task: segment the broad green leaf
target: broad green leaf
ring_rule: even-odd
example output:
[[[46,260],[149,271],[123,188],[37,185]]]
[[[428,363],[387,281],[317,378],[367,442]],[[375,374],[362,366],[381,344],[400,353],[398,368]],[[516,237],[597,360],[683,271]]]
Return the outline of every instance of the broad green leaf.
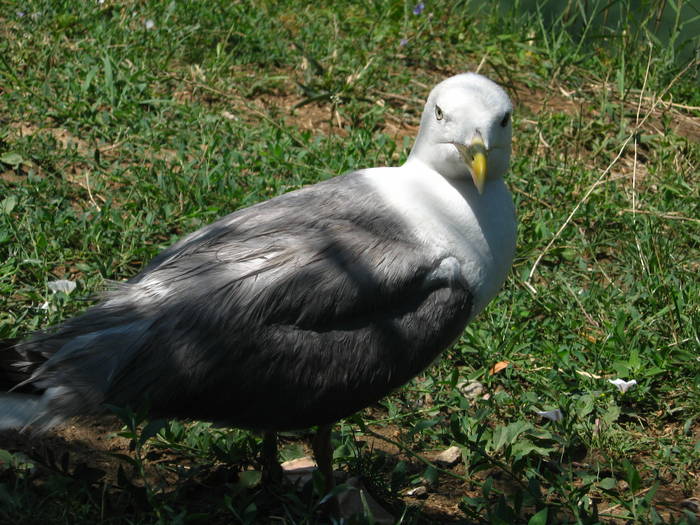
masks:
[[[262,472],[255,470],[248,470],[242,472],[239,474],[238,483],[239,486],[249,489],[254,487],[258,485],[261,481],[262,477]]]
[[[10,195],[4,199],[0,203],[0,211],[5,214],[9,215],[13,210],[16,206],[17,202],[17,199],[15,195]]]
[[[3,449],[0,449],[0,466],[12,465],[14,463],[15,459],[14,455],[8,451]]]
[[[0,156],[0,162],[10,165],[15,167],[25,162],[23,158],[19,154],[12,152],[8,152]]]
[[[296,443],[287,446],[280,449],[279,454],[282,461],[288,461],[304,457],[305,453],[303,448],[300,444]],[[344,457],[348,455],[344,445],[342,445],[336,449],[333,454],[334,458],[339,457]]]
[[[579,398],[575,404],[575,408],[578,416],[583,419],[589,414],[591,413],[594,407],[594,401],[591,395],[584,395]]]
[[[426,468],[422,476],[429,484],[434,485],[437,483],[439,474],[436,468],[431,465]]]
[[[538,446],[528,439],[521,439],[512,445],[511,452],[512,459],[517,460],[528,455],[533,452],[536,452],[538,456],[547,457],[554,451],[554,448],[547,448]]]
[[[547,522],[548,510],[547,508],[544,508],[531,517],[529,521],[528,520],[528,525],[546,525]]]
[[[628,460],[623,460],[623,466],[625,470],[625,479],[627,482],[631,491],[636,493],[641,487],[641,478],[635,466]]]
[[[601,419],[604,422],[609,425],[616,421],[619,417],[620,413],[620,408],[617,404],[613,404],[609,405],[606,411],[602,414]]]
[[[503,446],[512,444],[523,432],[532,428],[532,425],[528,422],[524,420],[520,420],[503,427],[498,427],[494,432],[494,437],[493,450],[500,450]]]
[[[167,425],[167,420],[163,419],[156,419],[148,423],[141,432],[139,438],[139,444],[142,445],[149,439],[154,436]]]
[[[616,480],[612,478],[608,477],[601,480],[598,484],[599,487],[604,490],[611,490],[615,488],[617,484]]]

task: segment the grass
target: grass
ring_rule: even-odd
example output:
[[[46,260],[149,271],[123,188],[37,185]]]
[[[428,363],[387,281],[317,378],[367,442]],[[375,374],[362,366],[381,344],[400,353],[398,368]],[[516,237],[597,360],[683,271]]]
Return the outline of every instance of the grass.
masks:
[[[504,290],[437,365],[381,403],[335,426],[336,467],[362,475],[366,486],[402,523],[697,523],[689,498],[700,498],[700,363],[698,353],[700,322],[700,101],[697,30],[699,12],[689,2],[568,2],[562,11],[549,1],[529,10],[518,2],[499,11],[478,2],[426,3],[423,13],[413,14],[414,4],[384,0],[338,3],[328,8],[296,2],[0,2],[0,338],[19,336],[80,311],[107,280],[127,279],[175,239],[233,210],[354,168],[401,163],[406,158],[428,88],[451,73],[479,69],[504,85],[516,104],[513,165],[509,181],[519,214],[518,257]],[[106,445],[95,440],[108,432],[92,421],[43,438],[0,436],[0,515],[0,521],[23,523],[266,523],[275,515],[284,523],[317,523],[318,485],[299,491],[261,487],[255,459],[262,445],[259,436],[200,423],[146,421],[145,415],[118,409],[119,424]],[[454,468],[440,468],[428,461],[450,444],[460,447],[464,460]],[[288,435],[281,454],[285,460],[304,454],[300,435]],[[72,294],[50,292],[47,283],[57,279],[76,281]],[[622,394],[609,381],[614,378],[635,379],[638,385]],[[561,410],[563,419],[549,422],[535,411]],[[462,386],[478,380],[482,393],[470,398]],[[406,496],[406,490],[425,485],[427,499]],[[356,522],[373,523],[366,511]],[[669,23],[657,29],[658,14]]]

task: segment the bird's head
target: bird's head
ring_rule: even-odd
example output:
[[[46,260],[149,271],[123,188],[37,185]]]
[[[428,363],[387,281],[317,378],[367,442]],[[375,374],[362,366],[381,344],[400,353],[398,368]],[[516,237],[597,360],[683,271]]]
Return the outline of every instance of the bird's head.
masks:
[[[418,160],[450,179],[468,178],[472,180],[478,191],[482,193],[487,182],[504,176],[510,164],[512,127],[511,121],[512,105],[508,96],[500,86],[483,76],[475,73],[463,73],[449,78],[438,84],[430,93],[423,112],[418,136],[407,162]]]

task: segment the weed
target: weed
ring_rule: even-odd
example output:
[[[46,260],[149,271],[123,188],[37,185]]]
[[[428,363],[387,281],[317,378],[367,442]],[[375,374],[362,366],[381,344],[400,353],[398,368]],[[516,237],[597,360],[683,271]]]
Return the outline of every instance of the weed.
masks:
[[[110,281],[128,278],[175,239],[234,210],[357,167],[400,164],[406,158],[428,87],[452,73],[479,69],[504,85],[515,101],[513,167],[508,179],[519,215],[518,255],[504,291],[434,367],[378,405],[337,425],[334,437],[336,466],[357,476],[404,523],[644,523],[697,523],[693,514],[678,502],[698,495],[700,391],[699,179],[698,11],[691,1],[513,2],[495,7],[468,0],[442,4],[382,0],[311,6],[298,2],[61,2],[3,2],[0,27],[0,338],[18,337],[81,311]],[[122,409],[110,468],[63,442],[62,433],[38,440],[49,453],[38,453],[31,438],[4,438],[0,461],[0,520],[25,523],[166,522],[261,523],[275,517],[292,524],[318,522],[319,489],[273,489],[260,485],[259,435],[195,422],[147,422],[145,414]],[[458,445],[463,459],[456,467],[442,468],[430,462],[436,450]],[[304,454],[301,440],[286,435],[283,460]],[[57,279],[78,283],[70,293],[48,288]],[[624,392],[609,380],[637,381]],[[406,493],[425,486],[424,501]],[[373,522],[367,509],[356,522]]]

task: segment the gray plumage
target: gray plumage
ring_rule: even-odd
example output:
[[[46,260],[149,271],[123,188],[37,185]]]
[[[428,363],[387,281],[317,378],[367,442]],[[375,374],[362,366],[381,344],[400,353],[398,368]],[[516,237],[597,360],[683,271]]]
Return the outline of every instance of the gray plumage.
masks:
[[[328,424],[373,403],[420,372],[460,335],[468,321],[480,312],[501,287],[512,262],[515,243],[515,220],[512,199],[503,180],[509,164],[511,143],[510,100],[500,87],[480,75],[464,74],[447,79],[433,89],[424,108],[418,139],[406,163],[398,168],[376,168],[350,173],[238,211],[188,236],[157,256],[139,275],[107,292],[103,300],[80,315],[0,352],[0,370],[10,362],[9,379],[22,392],[0,394],[0,427],[45,429],[70,416],[101,411],[105,405],[148,405],[154,415],[206,419],[241,427],[272,431]],[[329,433],[325,430],[321,451],[324,475],[330,483]]]
[[[101,404],[130,405],[147,400],[154,414],[215,420],[242,427],[281,430],[328,423],[348,415],[377,400],[421,371],[461,332],[470,312],[470,296],[465,283],[449,270],[450,259],[436,258],[428,247],[410,235],[355,172],[287,194],[231,214],[185,238],[157,256],[139,275],[108,293],[103,301],[75,318],[16,347],[32,363],[46,359],[33,373],[29,382],[39,389],[56,392],[28,424],[39,426],[55,423],[57,414],[65,417],[100,410]]]

